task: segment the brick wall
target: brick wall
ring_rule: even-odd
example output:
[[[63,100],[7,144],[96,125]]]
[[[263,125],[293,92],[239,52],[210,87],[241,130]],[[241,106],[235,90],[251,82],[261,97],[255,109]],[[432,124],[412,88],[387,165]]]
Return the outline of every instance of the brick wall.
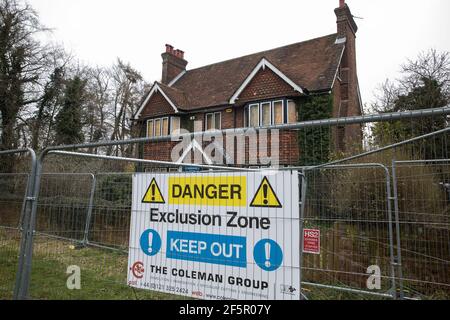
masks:
[[[230,110],[231,108],[232,112],[226,112],[226,110],[223,110],[221,113],[222,119],[222,123],[221,125],[223,130],[235,128],[234,121],[234,120],[236,109],[234,109],[230,107]]]
[[[245,117],[244,112],[245,114],[245,108],[243,107],[237,107],[233,109],[236,114],[235,116],[236,118],[236,126],[237,128],[241,128],[245,127]]]
[[[163,61],[162,68],[162,77],[161,82],[167,85],[185,70],[188,63],[184,58],[184,52],[182,58],[181,56],[177,56],[172,52],[173,48],[172,49],[166,48],[171,52],[166,52],[162,54]]]
[[[341,65],[340,80],[336,81],[333,91],[335,102],[335,109],[333,113],[334,117],[342,117],[359,116],[362,112],[359,99],[358,92],[357,63],[356,58],[356,33],[358,29],[348,6],[345,4],[335,10],[337,18],[337,29],[339,38],[346,37],[346,43]],[[353,149],[353,147],[361,145],[362,133],[362,127],[357,124],[353,125],[349,125],[340,128],[336,128],[334,138],[336,149],[343,152]]]
[[[141,118],[152,117],[164,116],[171,115],[175,114],[175,112],[171,105],[169,103],[160,92],[156,92],[150,99],[147,104],[144,108],[141,114]]]
[[[238,103],[243,104],[251,101],[255,101],[280,97],[293,96],[297,96],[300,94],[294,90],[294,89],[271,70],[268,67],[264,70],[260,70],[244,90],[239,97]]]
[[[299,155],[300,155],[298,145],[297,132],[293,131],[283,131],[279,133],[279,149],[275,150],[271,150],[271,139],[270,132],[267,138],[267,141],[254,143],[253,140],[246,138],[244,142],[245,146],[245,155],[237,154],[238,147],[236,139],[235,143],[234,152],[228,154],[234,154],[233,161],[235,165],[238,161],[238,157],[244,157],[245,165],[264,165],[259,161],[262,160],[258,157],[263,154],[269,157],[279,157],[279,165],[294,165],[298,163]],[[177,159],[172,159],[171,154],[173,149],[179,142],[160,142],[146,143],[144,146],[144,159],[162,161],[170,161],[177,160],[180,157],[176,156]],[[226,139],[224,139],[223,143],[225,150],[227,150]],[[193,153],[187,156],[187,159],[193,159]],[[205,141],[203,145],[204,148],[211,142]],[[223,163],[227,162],[224,158]]]
[[[146,143],[144,146],[144,159],[148,160],[167,161],[172,161],[171,156],[172,149],[179,143],[177,142],[166,141],[162,142],[156,142]],[[174,159],[177,160],[179,159]]]

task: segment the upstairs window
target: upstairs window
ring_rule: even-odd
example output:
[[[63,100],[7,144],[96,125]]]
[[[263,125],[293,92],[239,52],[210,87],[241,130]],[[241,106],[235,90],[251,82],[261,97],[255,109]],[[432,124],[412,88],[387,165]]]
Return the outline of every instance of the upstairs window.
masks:
[[[167,136],[176,130],[180,130],[180,117],[164,117],[162,118],[152,119],[147,121],[147,137],[154,137]]]
[[[147,123],[147,137],[154,137],[154,121],[152,120],[148,120]]]
[[[205,125],[206,131],[211,130],[221,130],[221,113],[219,112],[215,112],[217,113],[210,113],[206,114],[205,121],[206,122]]]
[[[181,121],[179,117],[171,117],[171,134],[172,134],[176,131],[181,129]]]
[[[261,106],[261,126],[270,126],[272,123],[272,113],[271,108],[272,110],[272,106],[271,102],[266,102],[268,103],[262,103]]]
[[[155,119],[154,121],[154,125],[155,129],[154,136],[157,137],[161,136],[161,119]]]
[[[293,123],[297,122],[297,108],[295,102],[292,100],[277,100],[273,101],[270,101],[252,104],[249,105],[247,109],[248,113],[247,112],[246,122],[249,127],[262,127],[274,125],[279,125],[287,123]]]
[[[249,127],[259,127],[260,120],[259,117],[259,104],[253,104],[249,106]]]
[[[283,124],[284,122],[284,106],[283,101],[276,101],[274,102],[273,103],[274,119],[273,123],[276,125]]]
[[[287,123],[297,123],[298,121],[298,112],[296,104],[293,100],[288,100],[287,103],[287,115],[288,113],[287,119]]]
[[[163,118],[162,120],[161,135],[164,136],[169,134],[169,118]]]

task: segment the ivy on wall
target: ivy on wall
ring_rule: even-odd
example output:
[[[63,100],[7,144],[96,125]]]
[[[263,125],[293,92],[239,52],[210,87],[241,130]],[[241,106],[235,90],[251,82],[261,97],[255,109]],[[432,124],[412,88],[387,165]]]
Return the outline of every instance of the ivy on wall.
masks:
[[[301,129],[298,135],[300,152],[299,165],[304,166],[315,165],[328,162],[330,160],[331,146],[331,127],[318,127],[316,128],[309,128]],[[317,95],[305,97],[298,101],[299,109],[299,122],[315,120],[332,118],[333,102],[333,95],[326,93],[328,94]]]

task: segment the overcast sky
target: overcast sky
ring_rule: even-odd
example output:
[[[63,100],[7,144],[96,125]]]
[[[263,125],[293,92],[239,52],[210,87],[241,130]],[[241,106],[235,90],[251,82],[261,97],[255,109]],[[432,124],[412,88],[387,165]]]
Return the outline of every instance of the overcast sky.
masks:
[[[181,0],[160,1],[146,0],[29,0],[30,4],[37,10],[44,25],[54,29],[51,39],[61,44],[85,63],[107,66],[113,63],[119,57],[139,70],[147,81],[161,80],[161,54],[164,50],[164,45],[168,43],[186,52],[185,57],[189,62],[189,69],[252,53],[337,32],[334,8],[338,6],[339,0]],[[373,101],[373,93],[377,86],[387,78],[398,77],[399,66],[409,57],[413,58],[422,50],[433,48],[443,51],[450,51],[450,0],[346,0],[354,15],[364,19],[356,19],[359,29],[357,36],[357,53],[359,77],[364,104]]]

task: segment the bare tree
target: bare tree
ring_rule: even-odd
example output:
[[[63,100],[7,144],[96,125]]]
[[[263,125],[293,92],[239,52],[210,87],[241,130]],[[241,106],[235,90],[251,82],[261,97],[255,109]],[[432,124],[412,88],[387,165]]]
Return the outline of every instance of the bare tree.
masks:
[[[118,140],[125,139],[131,136],[132,128],[133,124],[129,121],[133,115],[137,110],[137,106],[144,92],[145,84],[140,73],[134,69],[128,64],[123,63],[119,58],[117,62],[112,68],[111,71],[113,90],[112,94],[113,96],[112,110],[114,121],[110,138],[112,140]],[[133,153],[133,146],[120,146],[115,148],[112,147],[108,148],[107,153],[117,155],[121,154],[127,156]]]
[[[444,107],[450,105],[450,52],[441,52],[431,49],[418,55],[416,59],[410,59],[401,66],[402,77],[393,81],[386,81],[378,92],[377,101],[372,107],[379,112],[394,112]],[[436,118],[430,117],[382,123],[375,124],[372,129],[372,141],[375,146],[389,144],[442,129],[448,124],[444,118]],[[429,146],[418,144],[414,146],[417,154],[421,154],[425,158],[432,157],[439,158],[450,151],[443,148],[433,148]],[[435,143],[437,144],[441,137],[437,137]]]
[[[395,81],[387,80],[379,87],[375,93],[376,101],[372,106],[373,110],[380,112],[386,112],[399,111],[399,98],[410,94],[414,91],[422,87],[427,86],[431,81],[437,87],[444,98],[450,103],[450,52],[439,52],[433,48],[425,52],[421,52],[416,59],[409,59],[401,67],[401,77]],[[423,108],[434,107],[431,105],[416,105],[416,107]]]
[[[37,14],[28,4],[15,0],[0,0],[0,102],[1,124],[1,149],[11,149],[19,147],[16,126],[18,117],[23,109],[38,102],[40,98],[40,89],[43,71],[48,67],[48,55],[51,46],[44,46],[36,39],[36,35],[47,30],[39,22]],[[12,167],[12,161],[8,161],[4,166]]]
[[[408,59],[406,63],[402,65],[402,73],[404,77],[398,81],[405,91],[410,91],[414,88],[423,85],[424,80],[431,80],[436,81],[438,85],[446,96],[450,98],[450,52],[439,52],[435,49],[431,49],[425,52],[421,52],[415,60]]]
[[[28,120],[31,138],[31,147],[36,150],[49,146],[54,140],[54,129],[55,117],[60,108],[68,66],[71,61],[72,57],[68,55],[61,49],[57,47],[49,53],[49,63],[48,74],[42,85],[40,100],[36,103],[35,110],[28,110],[31,114]]]
[[[87,80],[87,85],[86,89],[87,95],[87,103],[85,113],[86,136],[89,142],[96,142],[108,139],[109,125],[108,110],[110,106],[111,94],[111,84],[112,80],[107,69],[99,67],[87,68],[85,73]],[[97,152],[97,149],[91,149],[90,152]]]

